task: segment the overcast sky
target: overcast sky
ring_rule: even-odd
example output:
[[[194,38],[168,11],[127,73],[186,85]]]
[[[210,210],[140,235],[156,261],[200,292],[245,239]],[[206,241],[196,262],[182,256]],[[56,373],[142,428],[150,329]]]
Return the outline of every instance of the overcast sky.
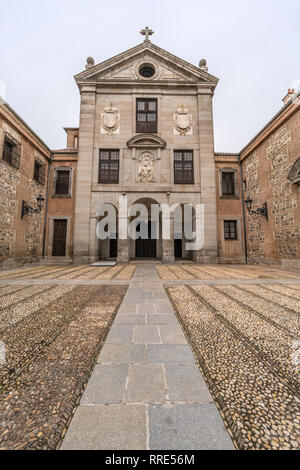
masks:
[[[220,79],[214,98],[215,138],[216,151],[236,152],[241,149],[281,107],[281,100],[289,87],[300,85],[300,34],[299,30],[300,0],[188,0],[19,0],[0,1],[0,94],[3,94],[3,81],[6,89],[5,99],[52,149],[65,147],[65,134],[61,127],[78,125],[79,105],[79,94],[73,76],[84,69],[87,56],[93,56],[97,64],[143,41],[138,32],[147,24],[156,31],[152,42],[197,66],[201,58],[207,58],[209,71]]]

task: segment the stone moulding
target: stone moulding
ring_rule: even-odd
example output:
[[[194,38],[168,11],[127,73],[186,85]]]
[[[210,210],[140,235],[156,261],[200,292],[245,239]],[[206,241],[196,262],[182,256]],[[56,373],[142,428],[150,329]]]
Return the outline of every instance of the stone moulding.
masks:
[[[167,144],[161,137],[155,135],[149,134],[140,134],[138,135],[133,137],[127,142],[127,146],[130,148],[143,148],[147,149],[152,148],[159,148],[163,149],[166,148]]]
[[[299,157],[294,164],[288,176],[288,179],[291,183],[300,185],[300,157]]]

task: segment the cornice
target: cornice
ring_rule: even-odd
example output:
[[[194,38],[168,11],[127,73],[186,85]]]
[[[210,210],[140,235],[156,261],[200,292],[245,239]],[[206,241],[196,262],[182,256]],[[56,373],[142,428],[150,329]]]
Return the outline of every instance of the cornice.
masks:
[[[280,110],[254,137],[240,152],[241,160],[242,161],[250,154],[260,145],[276,130],[296,113],[300,110],[300,91],[296,98],[296,100],[288,103],[280,109]]]
[[[51,151],[47,145],[43,141],[30,127],[11,107],[8,103],[0,103],[0,113],[3,117],[5,119],[14,127],[17,132],[19,132],[28,140],[49,160],[51,159]]]
[[[112,70],[118,65],[133,59],[146,53],[151,53],[159,59],[172,65],[172,67],[186,74],[187,73],[196,78],[197,82],[202,79],[205,84],[209,83],[215,88],[218,82],[218,78],[180,58],[162,49],[150,42],[147,43],[143,42],[143,43],[103,62],[93,66],[78,74],[74,77],[78,85],[83,82],[88,81],[98,74]],[[109,80],[105,78],[105,82]],[[135,80],[139,83],[141,81]]]

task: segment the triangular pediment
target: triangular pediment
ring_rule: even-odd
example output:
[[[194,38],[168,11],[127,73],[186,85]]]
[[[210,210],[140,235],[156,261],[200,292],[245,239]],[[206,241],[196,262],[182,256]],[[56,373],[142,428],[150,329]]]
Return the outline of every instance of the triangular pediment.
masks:
[[[148,41],[141,44],[110,59],[87,69],[74,77],[78,84],[87,83],[94,83],[106,81],[109,82],[123,81],[146,82],[150,83],[157,82],[185,82],[206,84],[214,88],[218,84],[218,79],[206,71],[191,64],[171,54]],[[143,79],[139,73],[139,67],[144,63],[150,63],[154,65],[156,73],[151,79]]]

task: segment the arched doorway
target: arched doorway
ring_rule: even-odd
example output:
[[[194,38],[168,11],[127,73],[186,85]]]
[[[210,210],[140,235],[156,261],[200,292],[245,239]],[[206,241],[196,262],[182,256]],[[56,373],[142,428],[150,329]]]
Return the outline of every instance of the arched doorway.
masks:
[[[159,211],[159,206],[158,202],[150,198],[143,198],[134,202],[134,205],[142,205],[145,207],[146,215],[146,220],[140,220],[143,214],[139,212],[130,218],[130,223],[136,223],[137,239],[135,240],[131,240],[131,257],[137,259],[154,259],[161,258],[161,215]],[[154,210],[152,206],[157,207]]]

